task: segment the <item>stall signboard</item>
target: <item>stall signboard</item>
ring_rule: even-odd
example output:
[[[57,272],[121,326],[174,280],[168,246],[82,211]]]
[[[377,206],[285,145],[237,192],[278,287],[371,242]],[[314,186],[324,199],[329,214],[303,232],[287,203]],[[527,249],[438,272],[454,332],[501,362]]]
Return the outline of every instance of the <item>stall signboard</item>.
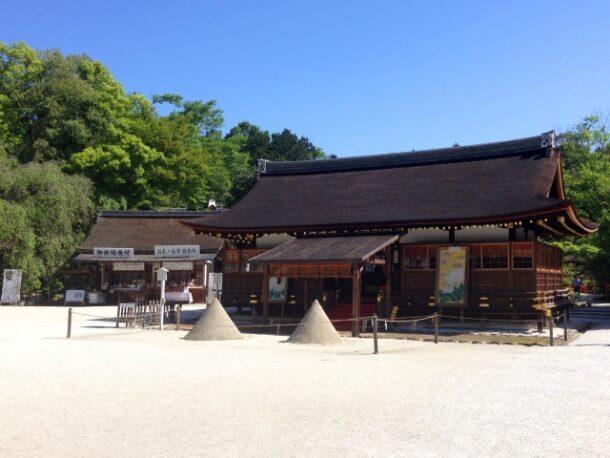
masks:
[[[0,303],[7,304],[16,304],[20,302],[20,291],[22,276],[22,271],[18,269],[5,269],[3,278],[2,291],[0,299]]]
[[[145,262],[129,261],[127,262],[113,262],[113,271],[145,271]]]
[[[200,254],[200,245],[155,245],[154,250],[156,257],[169,257],[173,258],[178,257],[189,257],[196,256]]]
[[[164,261],[163,263],[163,267],[164,267],[170,271],[191,271],[195,268],[193,262],[170,262]]]
[[[78,304],[83,305],[85,297],[85,291],[83,290],[66,290],[65,295],[65,304],[73,303],[77,303]]]
[[[94,256],[99,258],[112,259],[133,259],[134,255],[134,248],[128,248],[106,247],[95,247],[93,251]]]

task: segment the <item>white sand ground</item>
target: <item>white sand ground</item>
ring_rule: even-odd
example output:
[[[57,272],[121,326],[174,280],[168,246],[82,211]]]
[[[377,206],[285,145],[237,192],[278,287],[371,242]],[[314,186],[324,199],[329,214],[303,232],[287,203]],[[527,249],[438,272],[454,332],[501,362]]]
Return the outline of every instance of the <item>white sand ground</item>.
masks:
[[[418,342],[399,340],[381,340],[379,355],[373,355],[370,339],[345,339],[344,346],[324,347],[280,343],[285,337],[248,335],[245,340],[218,342],[185,341],[183,331],[130,330],[105,327],[111,324],[76,315],[72,339],[65,340],[66,309],[62,307],[0,307],[0,457],[88,457],[143,456],[149,457],[316,456],[504,456],[577,457],[610,456],[610,325],[602,325],[567,347],[532,347]],[[82,307],[78,311],[113,316],[113,307]]]

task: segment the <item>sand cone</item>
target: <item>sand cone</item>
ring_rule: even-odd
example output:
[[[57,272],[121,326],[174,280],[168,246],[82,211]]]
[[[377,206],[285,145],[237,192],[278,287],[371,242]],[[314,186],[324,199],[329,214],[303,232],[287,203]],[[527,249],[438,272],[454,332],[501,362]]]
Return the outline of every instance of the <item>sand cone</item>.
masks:
[[[331,345],[343,343],[341,338],[321,306],[316,299],[302,320],[287,341],[293,343]]]
[[[215,298],[212,303],[202,315],[192,329],[184,338],[187,340],[227,340],[242,339],[243,337],[219,301]]]

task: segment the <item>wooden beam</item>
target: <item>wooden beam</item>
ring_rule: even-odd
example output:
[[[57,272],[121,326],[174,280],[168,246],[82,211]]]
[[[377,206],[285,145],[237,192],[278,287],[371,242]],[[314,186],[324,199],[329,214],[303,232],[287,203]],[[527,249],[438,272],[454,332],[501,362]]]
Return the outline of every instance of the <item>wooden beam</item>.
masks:
[[[360,299],[361,293],[361,267],[358,265],[354,265],[352,269],[352,321],[352,337],[358,337],[359,333],[360,323],[359,323],[361,303]]]
[[[304,279],[303,292],[304,299],[303,304],[303,315],[305,315],[308,309],[308,282],[307,278]]]

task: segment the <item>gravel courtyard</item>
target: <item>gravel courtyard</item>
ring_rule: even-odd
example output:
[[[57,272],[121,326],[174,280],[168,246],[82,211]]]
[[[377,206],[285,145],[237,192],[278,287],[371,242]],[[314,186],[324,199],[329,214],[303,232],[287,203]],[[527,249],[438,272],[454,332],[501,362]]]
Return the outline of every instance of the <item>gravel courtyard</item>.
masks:
[[[85,457],[144,456],[149,457],[316,456],[536,456],[589,457],[610,455],[610,324],[601,323],[567,347],[535,347],[422,342],[401,340],[380,340],[380,354],[372,355],[372,340],[346,338],[343,345],[330,347],[284,344],[285,337],[249,335],[243,340],[222,342],[184,341],[185,331],[115,329],[111,323],[76,314],[72,339],[66,341],[66,307],[0,307],[0,457]],[[79,312],[112,317],[114,307],[81,307]]]

